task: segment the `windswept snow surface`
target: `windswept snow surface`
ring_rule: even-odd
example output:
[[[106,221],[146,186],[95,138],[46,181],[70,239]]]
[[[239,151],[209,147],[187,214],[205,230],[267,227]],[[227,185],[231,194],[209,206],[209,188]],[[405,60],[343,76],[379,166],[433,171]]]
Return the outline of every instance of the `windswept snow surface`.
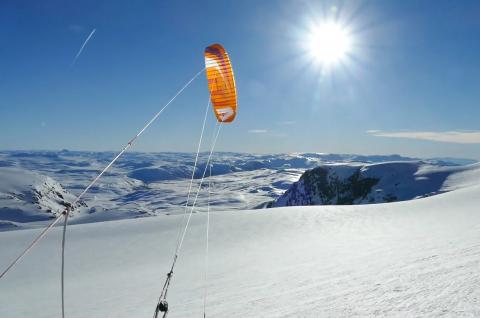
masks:
[[[218,212],[211,214],[210,253],[207,310],[208,317],[416,317],[480,317],[480,186],[476,185],[431,197],[410,201],[374,205],[291,207],[251,211]],[[181,216],[164,216],[76,225],[69,226],[66,256],[66,317],[151,317],[158,296],[171,261]],[[60,317],[60,228],[56,228],[11,272],[0,283],[0,317]],[[193,217],[175,272],[169,293],[170,317],[202,317],[203,291],[202,279],[205,243],[205,213],[196,213]],[[0,265],[2,269],[37,234],[38,230],[0,232]]]

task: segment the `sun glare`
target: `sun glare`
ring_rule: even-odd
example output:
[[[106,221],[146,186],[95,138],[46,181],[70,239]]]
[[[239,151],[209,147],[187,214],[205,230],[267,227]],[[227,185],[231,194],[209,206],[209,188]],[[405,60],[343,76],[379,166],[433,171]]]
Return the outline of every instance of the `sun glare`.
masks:
[[[326,66],[329,66],[338,62],[349,52],[351,45],[351,40],[347,31],[338,23],[331,22],[316,26],[310,31],[308,42],[308,51],[316,61]]]

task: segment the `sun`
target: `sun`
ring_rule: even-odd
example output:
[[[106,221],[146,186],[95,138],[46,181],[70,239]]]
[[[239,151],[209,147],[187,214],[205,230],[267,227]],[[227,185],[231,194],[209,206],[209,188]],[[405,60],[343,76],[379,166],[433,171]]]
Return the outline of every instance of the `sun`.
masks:
[[[351,48],[351,38],[348,31],[338,23],[332,22],[326,23],[314,26],[309,32],[307,43],[307,51],[315,61],[320,63],[325,66],[330,66],[342,61],[346,54],[348,54]]]

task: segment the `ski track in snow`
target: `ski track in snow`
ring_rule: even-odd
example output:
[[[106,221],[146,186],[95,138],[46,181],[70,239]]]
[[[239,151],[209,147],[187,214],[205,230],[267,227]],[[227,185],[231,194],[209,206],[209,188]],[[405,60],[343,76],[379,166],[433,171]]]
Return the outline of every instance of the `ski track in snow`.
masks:
[[[480,236],[480,186],[472,186],[436,196],[412,201],[385,204],[354,206],[289,207],[264,210],[220,212],[212,213],[207,313],[209,317],[480,317]],[[173,255],[179,216],[165,216],[69,226],[66,256],[66,317],[148,317],[152,315],[155,304]],[[0,317],[60,317],[59,278],[61,229],[57,228],[0,283]],[[169,317],[202,317],[204,231],[206,216],[202,213],[194,215],[173,279],[169,295],[170,310]],[[4,266],[39,230],[0,232],[0,267]]]

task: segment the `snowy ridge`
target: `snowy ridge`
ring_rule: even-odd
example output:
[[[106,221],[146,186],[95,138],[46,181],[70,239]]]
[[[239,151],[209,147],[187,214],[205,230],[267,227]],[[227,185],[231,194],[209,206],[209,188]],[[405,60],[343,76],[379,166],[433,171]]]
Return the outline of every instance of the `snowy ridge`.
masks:
[[[19,227],[22,223],[31,222],[44,221],[56,216],[64,210],[75,199],[74,195],[65,190],[60,184],[49,177],[36,173],[14,168],[0,168],[0,228],[4,228]],[[81,200],[73,210],[72,215],[74,217],[82,210],[81,207],[85,208],[88,206]]]
[[[363,204],[401,201],[421,198],[477,184],[480,176],[480,164],[465,166],[450,166],[444,167],[419,161],[410,161],[408,162],[390,162],[367,164],[354,163],[350,164],[325,164],[307,171],[281,196],[268,206],[273,207],[307,205],[326,205]]]

